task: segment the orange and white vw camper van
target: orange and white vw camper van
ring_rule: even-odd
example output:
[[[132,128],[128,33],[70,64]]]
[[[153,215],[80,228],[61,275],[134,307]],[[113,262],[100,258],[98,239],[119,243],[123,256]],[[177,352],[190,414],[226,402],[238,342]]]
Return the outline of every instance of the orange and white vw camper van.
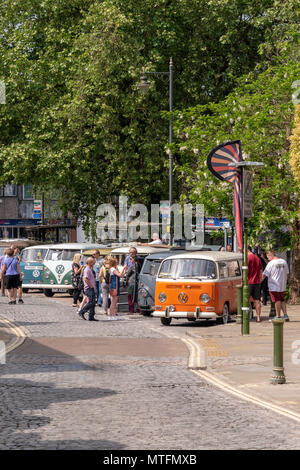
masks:
[[[228,322],[231,314],[237,312],[237,285],[241,283],[241,270],[242,255],[230,252],[208,252],[188,252],[171,256],[163,260],[158,272],[155,293],[155,309],[152,316],[161,318],[162,325],[170,325],[172,318],[185,318],[189,320],[211,319],[224,324]]]

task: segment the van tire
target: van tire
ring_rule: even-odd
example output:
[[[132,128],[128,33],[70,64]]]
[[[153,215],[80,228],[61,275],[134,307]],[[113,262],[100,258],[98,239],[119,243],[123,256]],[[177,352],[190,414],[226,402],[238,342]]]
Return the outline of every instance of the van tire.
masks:
[[[140,313],[144,316],[151,316],[152,311],[149,309],[145,310],[147,309],[140,309]]]
[[[161,321],[162,325],[167,326],[169,326],[171,324],[172,318],[161,317]]]
[[[50,297],[54,296],[54,291],[53,293],[52,289],[43,289],[43,292],[46,297]]]
[[[22,288],[22,292],[24,293],[28,293],[29,289],[30,288]]]
[[[230,320],[230,312],[228,303],[225,303],[223,307],[222,316],[218,317],[216,320],[217,324],[227,324]]]

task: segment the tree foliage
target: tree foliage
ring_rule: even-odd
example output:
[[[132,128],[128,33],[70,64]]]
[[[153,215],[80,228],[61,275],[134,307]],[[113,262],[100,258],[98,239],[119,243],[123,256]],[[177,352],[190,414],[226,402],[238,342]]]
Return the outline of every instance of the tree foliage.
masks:
[[[292,134],[290,138],[291,143],[290,160],[291,167],[293,174],[295,178],[300,185],[300,105],[296,103],[295,108],[294,121],[294,125]],[[300,213],[300,206],[299,211]]]
[[[6,82],[8,104],[0,109],[1,130],[0,151],[1,182],[31,183],[44,189],[59,189],[62,194],[62,205],[76,216],[89,220],[99,203],[107,201],[116,194],[125,193],[131,201],[156,202],[168,195],[168,162],[165,150],[168,133],[168,120],[162,117],[162,111],[168,109],[168,82],[160,77],[153,78],[152,87],[147,97],[140,96],[136,88],[143,66],[148,71],[167,71],[169,59],[172,55],[175,66],[175,108],[220,101],[235,87],[240,76],[251,71],[256,63],[260,61],[259,48],[277,18],[266,17],[265,12],[274,6],[274,0],[261,0],[254,2],[243,0],[151,0],[144,2],[133,0],[20,0],[3,0],[0,6],[1,45],[0,54],[0,78]]]
[[[220,182],[210,173],[206,165],[206,159],[211,149],[220,143],[230,140],[241,140],[244,159],[263,162],[265,166],[254,171],[254,216],[251,220],[249,228],[252,241],[258,241],[263,234],[265,243],[274,239],[274,232],[281,237],[281,246],[291,246],[292,242],[286,235],[286,227],[293,229],[297,215],[299,200],[299,188],[291,173],[289,163],[289,136],[293,118],[293,105],[291,99],[291,85],[300,72],[300,65],[294,62],[290,62],[285,65],[273,67],[257,76],[249,75],[243,83],[223,101],[190,109],[179,116],[178,123],[178,154],[177,171],[181,179],[181,192],[183,199],[203,203],[209,215],[226,216],[232,213],[232,200],[233,188],[230,183]],[[292,232],[292,240],[300,234]]]

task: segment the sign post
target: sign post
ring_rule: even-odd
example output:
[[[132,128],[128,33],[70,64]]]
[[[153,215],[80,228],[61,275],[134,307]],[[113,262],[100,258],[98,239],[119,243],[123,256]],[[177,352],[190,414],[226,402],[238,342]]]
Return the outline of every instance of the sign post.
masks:
[[[246,220],[253,216],[252,189],[252,173],[246,167],[262,166],[265,164],[258,162],[244,161],[242,157],[241,143],[238,139],[237,141],[230,141],[219,145],[210,152],[207,161],[208,168],[215,176],[221,180],[231,182],[234,186],[234,194],[233,203],[235,223],[238,249],[244,253],[243,262],[243,285],[242,289],[243,293],[242,308],[243,316],[243,323],[242,334],[249,335],[249,299],[248,276],[248,263],[247,250],[248,252],[247,237]]]

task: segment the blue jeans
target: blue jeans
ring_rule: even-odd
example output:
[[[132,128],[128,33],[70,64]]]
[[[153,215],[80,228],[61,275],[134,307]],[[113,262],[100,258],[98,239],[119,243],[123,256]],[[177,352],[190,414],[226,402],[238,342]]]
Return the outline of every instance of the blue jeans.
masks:
[[[88,311],[89,311],[89,320],[93,319],[95,314],[95,310],[96,296],[95,290],[92,288],[88,288],[85,292],[84,290],[85,296],[86,294],[89,300],[88,303],[84,306],[80,312],[82,314],[83,314]]]
[[[101,285],[100,281],[96,281],[97,295],[97,305],[102,304],[102,292]]]

